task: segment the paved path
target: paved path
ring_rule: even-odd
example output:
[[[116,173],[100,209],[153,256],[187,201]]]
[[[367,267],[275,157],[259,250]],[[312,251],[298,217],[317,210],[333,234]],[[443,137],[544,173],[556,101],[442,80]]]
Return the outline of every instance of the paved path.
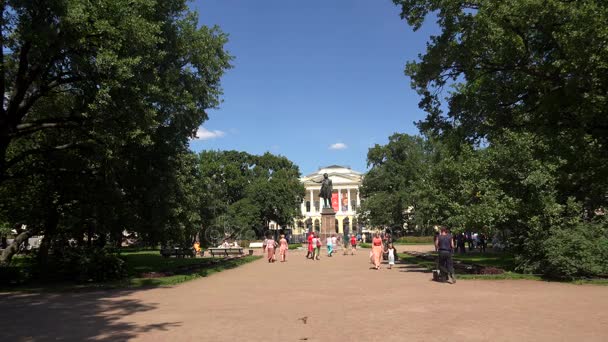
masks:
[[[288,263],[268,264],[263,260],[174,287],[143,290],[24,295],[0,294],[0,336],[7,341],[174,341],[366,341],[608,341],[608,286],[582,286],[534,281],[460,281],[454,285],[431,282],[429,274],[408,265],[398,265],[392,270],[382,269],[378,271],[369,268],[368,249],[355,256],[337,255],[317,262],[306,260],[301,252],[292,253]]]

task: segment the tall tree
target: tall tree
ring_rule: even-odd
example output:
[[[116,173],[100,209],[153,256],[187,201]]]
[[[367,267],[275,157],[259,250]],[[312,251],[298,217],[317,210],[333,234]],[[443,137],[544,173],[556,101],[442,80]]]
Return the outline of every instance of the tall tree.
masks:
[[[0,90],[0,186],[15,190],[15,185],[41,177],[40,184],[48,184],[47,176],[60,177],[63,186],[54,190],[67,206],[62,210],[62,202],[51,202],[55,209],[42,212],[62,212],[60,226],[70,226],[76,232],[83,223],[97,231],[117,235],[125,226],[142,225],[147,220],[159,227],[173,222],[175,227],[192,220],[167,209],[179,200],[189,201],[186,196],[171,196],[180,193],[191,184],[178,178],[188,172],[187,142],[207,116],[205,110],[219,105],[220,77],[229,66],[231,58],[224,48],[227,38],[218,28],[199,27],[196,14],[188,10],[185,0],[107,0],[92,2],[82,0],[16,1],[1,2],[0,60],[2,80]],[[36,231],[53,236],[42,224]],[[36,197],[47,197],[42,191]]]
[[[608,157],[604,152],[608,144],[608,79],[604,76],[608,70],[608,54],[605,47],[608,36],[608,4],[604,1],[523,0],[507,1],[481,0],[472,1],[442,0],[394,0],[402,9],[401,15],[415,30],[419,29],[427,17],[435,16],[442,32],[431,38],[425,54],[420,55],[420,60],[407,63],[406,74],[412,79],[412,86],[423,96],[420,105],[428,114],[426,120],[420,123],[420,128],[429,134],[454,135],[460,140],[469,142],[492,141],[500,137],[506,129],[512,132],[527,132],[536,134],[551,146],[548,155],[559,156],[567,162],[560,165],[560,201],[565,202],[570,195],[583,202],[588,211],[606,204],[608,183]],[[441,99],[445,86],[454,86],[454,91],[447,95],[448,111],[443,114]]]

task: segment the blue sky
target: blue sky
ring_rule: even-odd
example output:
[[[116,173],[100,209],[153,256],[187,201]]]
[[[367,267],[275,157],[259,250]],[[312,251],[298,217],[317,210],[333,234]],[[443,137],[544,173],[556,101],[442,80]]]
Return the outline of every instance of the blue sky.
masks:
[[[409,80],[403,73],[406,61],[415,59],[425,48],[425,44],[430,34],[436,33],[437,27],[433,22],[415,33],[399,16],[399,9],[389,0],[311,0],[305,1],[273,0],[197,0],[190,4],[198,11],[202,25],[219,25],[229,36],[228,50],[235,57],[234,66],[223,78],[224,100],[219,109],[209,111],[209,117],[200,130],[200,139],[190,142],[194,152],[206,149],[239,150],[260,155],[266,151],[286,156],[298,165],[303,174],[311,173],[319,167],[333,164],[346,165],[360,171],[366,171],[366,157],[368,149],[375,144],[385,144],[389,135],[398,132],[413,134],[419,132],[413,123],[425,117],[417,105],[420,97],[409,87]]]

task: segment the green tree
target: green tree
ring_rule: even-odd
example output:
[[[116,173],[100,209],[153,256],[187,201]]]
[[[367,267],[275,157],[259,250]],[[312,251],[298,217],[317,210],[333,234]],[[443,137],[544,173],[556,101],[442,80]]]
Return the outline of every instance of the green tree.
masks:
[[[504,1],[482,0],[464,2],[453,0],[394,0],[402,9],[401,16],[417,31],[428,16],[435,15],[442,32],[431,38],[426,51],[418,61],[408,62],[405,73],[412,79],[412,86],[423,96],[420,105],[429,115],[419,126],[425,133],[456,136],[458,141],[475,142],[492,142],[503,134],[504,130],[534,133],[551,147],[547,152],[549,156],[558,156],[567,162],[560,164],[558,188],[561,202],[572,196],[583,203],[588,212],[607,203],[608,165],[604,151],[608,145],[608,122],[607,107],[608,79],[604,76],[608,68],[608,57],[604,43],[608,36],[608,4],[604,1],[529,0]],[[448,111],[443,114],[441,99],[445,86],[452,86],[454,90],[447,95]]]
[[[440,137],[454,152],[454,162],[452,176],[457,182],[444,192],[455,210],[450,211],[450,219],[461,224],[490,224],[509,234],[521,269],[538,272],[548,272],[554,276],[597,273],[599,268],[586,265],[578,269],[555,267],[557,261],[594,253],[588,244],[581,243],[571,247],[582,249],[570,254],[563,248],[548,248],[572,234],[580,234],[586,225],[595,234],[606,235],[606,226],[590,224],[597,209],[608,205],[608,155],[604,152],[608,143],[607,80],[608,56],[604,45],[608,34],[608,4],[604,1],[522,0],[509,1],[394,0],[402,9],[401,16],[417,31],[428,17],[436,17],[441,33],[431,37],[426,52],[407,64],[405,71],[422,98],[420,105],[429,115],[418,125],[427,136]],[[447,111],[441,100],[446,95]],[[446,86],[453,87],[451,92],[444,91]]]
[[[300,216],[300,204],[304,194],[304,187],[299,181],[300,173],[298,167],[286,158],[266,153],[260,156],[236,151],[202,151],[199,156],[199,164],[201,175],[201,214],[205,236],[219,238],[217,231],[233,233],[246,234],[253,230],[259,238],[263,235],[270,221],[274,221],[283,226],[291,225],[294,218]]]
[[[19,202],[46,200],[39,205],[21,206],[24,218],[33,232],[45,234],[45,240],[53,238],[52,213],[57,213],[62,239],[86,232],[89,237],[94,234],[102,241],[111,238],[117,243],[124,228],[140,232],[151,241],[164,241],[169,233],[174,236],[187,235],[198,223],[198,197],[192,195],[196,181],[196,165],[187,151],[188,140],[207,117],[205,110],[217,106],[221,95],[220,78],[232,59],[223,48],[228,38],[217,28],[199,27],[196,14],[189,11],[184,0],[156,1],[107,0],[94,2],[75,0],[51,1],[5,1],[0,7],[2,14],[0,39],[2,76],[0,116],[0,190],[5,208],[18,207]],[[6,209],[6,221],[17,222],[16,212]],[[17,189],[20,184],[28,185],[28,192],[20,193]],[[35,217],[47,215],[39,221]]]

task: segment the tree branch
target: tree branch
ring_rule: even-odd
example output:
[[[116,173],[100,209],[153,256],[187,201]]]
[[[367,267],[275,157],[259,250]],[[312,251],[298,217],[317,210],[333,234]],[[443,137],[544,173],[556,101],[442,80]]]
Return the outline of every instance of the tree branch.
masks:
[[[78,117],[65,117],[61,118],[57,118],[43,119],[16,125],[16,131],[9,135],[12,138],[20,137],[26,135],[45,129],[50,128],[55,128],[72,127],[76,126],[81,123],[82,123],[82,119]]]
[[[84,143],[68,143],[66,144],[52,147],[48,148],[39,148],[26,151],[9,160],[5,164],[5,168],[6,170],[27,158],[29,156],[44,154],[64,150],[75,148],[80,148],[84,147]]]

